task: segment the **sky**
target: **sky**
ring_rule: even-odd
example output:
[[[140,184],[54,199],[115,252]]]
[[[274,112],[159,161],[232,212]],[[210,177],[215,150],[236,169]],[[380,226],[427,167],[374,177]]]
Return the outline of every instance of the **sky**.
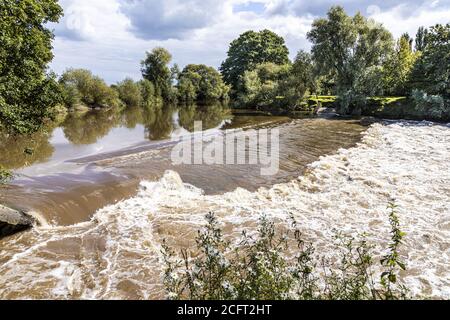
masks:
[[[65,14],[59,23],[50,26],[55,31],[54,51],[55,57],[50,67],[59,75],[68,68],[88,68],[111,84],[130,77],[136,80],[140,79],[140,62],[145,56],[145,52],[162,45],[173,54],[173,62],[182,67],[190,63],[206,64],[218,68],[226,56],[229,44],[234,39],[247,30],[256,30],[269,29],[284,37],[292,59],[300,49],[309,50],[311,46],[306,36],[314,19],[325,15],[331,5],[342,5],[349,14],[361,13],[382,23],[397,37],[406,32],[415,35],[418,27],[450,22],[450,0],[413,0],[407,1],[377,0],[202,0],[59,0]]]

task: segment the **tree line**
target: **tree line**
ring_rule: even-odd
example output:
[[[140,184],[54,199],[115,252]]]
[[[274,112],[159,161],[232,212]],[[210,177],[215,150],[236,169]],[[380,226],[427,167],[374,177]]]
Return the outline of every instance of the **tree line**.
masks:
[[[177,64],[171,65],[172,56],[165,48],[156,48],[147,53],[142,63],[142,80],[136,81],[129,78],[109,87],[101,78],[84,69],[69,69],[58,77],[47,69],[52,59],[52,42],[54,35],[47,26],[47,22],[58,22],[64,12],[56,0],[26,0],[22,1],[4,0],[0,5],[0,128],[9,132],[22,134],[37,131],[47,121],[54,119],[58,105],[73,108],[83,106],[100,108],[136,105],[145,106],[191,102],[226,101],[231,98],[232,106],[251,108],[275,108],[283,110],[296,110],[307,104],[311,96],[330,96],[340,114],[358,114],[378,97],[388,96],[407,97],[410,105],[435,118],[442,118],[449,114],[450,88],[450,24],[433,26],[429,28],[420,27],[414,39],[405,33],[396,42],[391,33],[381,24],[366,18],[359,13],[353,16],[347,15],[342,7],[331,7],[326,17],[315,20],[307,37],[312,43],[311,52],[299,51],[292,62],[289,58],[289,51],[283,38],[270,30],[247,31],[231,42],[227,57],[218,70],[202,64],[191,64],[180,70]]]

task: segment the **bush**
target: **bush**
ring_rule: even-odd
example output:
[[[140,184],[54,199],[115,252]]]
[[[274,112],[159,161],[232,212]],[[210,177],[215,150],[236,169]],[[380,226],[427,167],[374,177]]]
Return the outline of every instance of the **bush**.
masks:
[[[414,105],[415,109],[421,113],[436,119],[450,119],[450,101],[446,101],[441,95],[428,95],[425,91],[414,89],[412,93],[412,98]]]
[[[215,300],[256,300],[309,299],[352,300],[406,299],[408,290],[398,280],[398,271],[406,268],[399,258],[398,250],[404,236],[400,229],[395,205],[391,204],[389,216],[392,236],[388,254],[381,261],[384,271],[379,277],[379,281],[374,281],[372,246],[368,244],[363,234],[358,239],[335,233],[337,262],[316,258],[314,247],[302,240],[302,235],[292,217],[290,226],[278,236],[274,223],[268,220],[265,214],[261,216],[256,237],[244,233],[239,245],[233,245],[224,238],[218,221],[212,212],[206,216],[207,224],[205,230],[199,231],[196,241],[197,252],[181,251],[182,258],[177,257],[172,249],[164,242],[162,251],[165,265],[164,282],[168,299]],[[321,269],[326,272],[317,272],[317,261],[321,261]]]
[[[115,90],[110,87],[100,78],[92,74],[89,70],[81,69],[68,69],[61,77],[59,81],[63,92],[64,92],[64,103],[69,107],[73,107],[80,102],[90,107],[116,107],[120,105],[119,95]]]
[[[211,67],[200,64],[201,65],[190,64],[185,67],[179,76],[178,93],[179,99],[182,101],[197,101],[204,102],[218,100],[224,100],[228,99],[229,87],[223,82],[222,77],[218,71]]]
[[[140,84],[135,82],[132,79],[128,78],[118,83],[115,87],[119,95],[120,100],[128,106],[132,107],[136,106],[140,106],[143,100],[142,95],[141,88]]]
[[[0,128],[12,134],[29,134],[37,131],[43,127],[49,120],[53,120],[55,116],[55,106],[61,101],[61,97],[59,87],[52,74],[50,74],[39,80],[33,81],[25,79],[21,79],[14,76],[9,78],[5,77],[4,82],[0,81]]]
[[[272,63],[264,63],[257,66],[254,70],[245,72],[241,79],[240,83],[237,102],[241,106],[253,108],[257,108],[286,107],[286,90],[290,88],[287,82],[288,82],[291,70],[291,66],[287,64],[285,65],[279,65]]]

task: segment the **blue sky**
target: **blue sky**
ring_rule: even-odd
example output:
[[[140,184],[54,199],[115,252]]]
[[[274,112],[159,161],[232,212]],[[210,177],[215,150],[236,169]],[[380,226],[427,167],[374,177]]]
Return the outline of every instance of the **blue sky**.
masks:
[[[146,52],[156,46],[163,46],[173,54],[173,60],[181,66],[191,63],[203,63],[216,67],[224,60],[230,41],[246,30],[271,29],[284,37],[293,58],[299,49],[309,50],[310,46],[306,36],[314,19],[325,15],[331,5],[341,5],[351,14],[360,12],[384,24],[397,37],[406,31],[413,35],[419,26],[450,22],[450,0],[415,0],[409,1],[369,0],[222,0],[59,0],[66,14],[59,24],[53,26],[56,36],[54,44],[55,58],[51,65],[52,69],[60,75],[68,67],[87,68],[103,78],[109,83],[114,83],[128,77],[140,79],[140,62],[144,57]]]

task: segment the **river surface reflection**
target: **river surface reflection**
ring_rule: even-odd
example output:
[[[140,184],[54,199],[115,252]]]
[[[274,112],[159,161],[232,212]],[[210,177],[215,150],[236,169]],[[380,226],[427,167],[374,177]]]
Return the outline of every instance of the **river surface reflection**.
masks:
[[[63,123],[29,137],[14,138],[0,135],[0,163],[3,167],[14,170],[15,178],[9,185],[0,187],[0,202],[15,208],[34,212],[46,223],[57,225],[68,225],[88,220],[97,209],[136,194],[139,182],[143,180],[158,180],[167,169],[177,171],[184,181],[204,189],[207,194],[219,194],[241,187],[253,191],[260,187],[288,181],[300,175],[310,163],[322,156],[353,145],[359,141],[361,132],[365,130],[358,121],[325,119],[293,119],[281,116],[272,116],[251,112],[233,112],[224,105],[218,104],[206,106],[156,107],[148,109],[130,108],[121,111],[113,110],[93,111],[81,114],[75,113],[69,115]],[[260,167],[256,165],[188,165],[174,166],[170,160],[171,142],[173,138],[193,134],[195,121],[202,121],[204,130],[213,135],[229,130],[256,128],[276,128],[280,130],[280,170],[277,175],[265,177],[260,175]]]

